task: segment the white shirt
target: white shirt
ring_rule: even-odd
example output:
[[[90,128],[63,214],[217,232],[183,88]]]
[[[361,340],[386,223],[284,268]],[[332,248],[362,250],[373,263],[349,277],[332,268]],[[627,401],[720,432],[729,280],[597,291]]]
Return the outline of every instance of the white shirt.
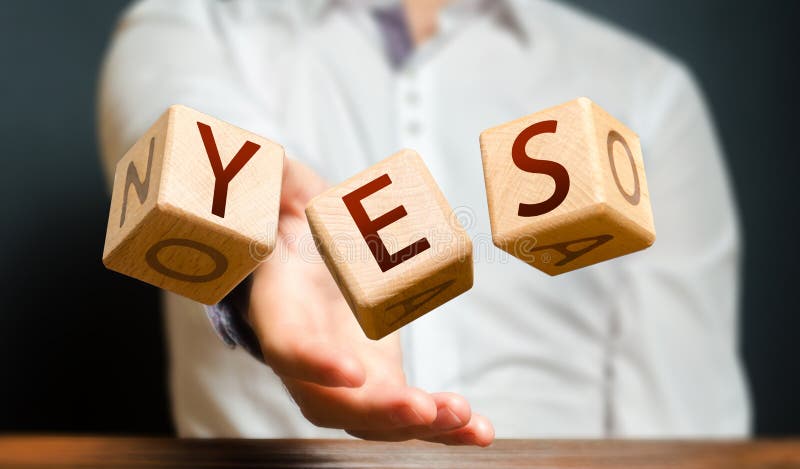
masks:
[[[749,432],[749,407],[737,340],[738,225],[728,178],[707,110],[696,84],[683,66],[625,33],[565,6],[541,0],[456,3],[443,12],[439,35],[419,48],[401,70],[393,71],[365,1],[149,1],[139,2],[126,13],[113,40],[102,76],[99,117],[102,150],[110,179],[113,164],[170,104],[182,103],[284,144],[288,153],[310,165],[335,184],[405,147],[419,151],[450,203],[460,213],[475,246],[475,283],[473,289],[402,329],[404,364],[410,384],[432,391],[453,391],[465,395],[474,410],[492,419],[499,437],[741,436]],[[651,249],[552,278],[492,247],[478,138],[484,129],[580,96],[590,97],[640,135],[658,239]],[[231,351],[215,336],[200,305],[168,293],[165,298],[173,414],[181,436],[342,437],[344,432],[317,428],[306,422],[273,373],[239,348]]]

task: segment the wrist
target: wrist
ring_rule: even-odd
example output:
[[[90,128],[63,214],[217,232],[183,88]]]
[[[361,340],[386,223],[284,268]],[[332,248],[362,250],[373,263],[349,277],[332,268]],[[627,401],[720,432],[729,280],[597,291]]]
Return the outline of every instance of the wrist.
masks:
[[[249,276],[238,285],[220,302],[206,307],[206,313],[220,339],[232,348],[240,346],[257,359],[263,362],[263,357],[257,337],[248,319],[248,313],[250,301],[250,293],[252,286],[252,278]]]

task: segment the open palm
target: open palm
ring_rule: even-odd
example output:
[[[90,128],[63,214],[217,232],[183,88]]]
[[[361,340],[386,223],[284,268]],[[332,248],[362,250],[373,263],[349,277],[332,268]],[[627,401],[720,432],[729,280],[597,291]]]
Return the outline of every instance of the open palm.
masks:
[[[284,174],[276,252],[255,271],[251,291],[249,319],[259,339],[265,360],[281,379],[307,419],[317,426],[343,429],[357,437],[378,440],[404,440],[417,438],[451,444],[472,444],[484,446],[492,443],[494,432],[489,420],[471,413],[467,400],[453,393],[429,393],[407,385],[402,368],[402,357],[398,332],[377,341],[369,340],[363,333],[330,274],[311,245],[311,237],[304,212],[306,203],[325,188],[325,182],[310,169],[287,158]]]

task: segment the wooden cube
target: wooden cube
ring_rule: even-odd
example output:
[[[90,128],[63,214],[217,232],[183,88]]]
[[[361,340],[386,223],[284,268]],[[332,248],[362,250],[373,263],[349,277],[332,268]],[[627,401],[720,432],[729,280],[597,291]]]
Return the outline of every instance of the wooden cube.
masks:
[[[184,106],[176,105],[170,107],[117,164],[103,256],[103,262],[108,268],[206,304],[216,303],[246,277],[275,246],[284,153],[281,146],[266,139]]]
[[[373,339],[379,339],[471,288],[473,281],[472,244],[422,160],[413,150],[403,150],[316,197],[305,208],[311,230],[321,255],[366,335]]]
[[[586,97],[574,100],[484,131],[480,137],[483,167],[494,244],[535,267],[551,275],[556,275],[646,248],[655,241],[655,230],[639,140],[637,135]]]

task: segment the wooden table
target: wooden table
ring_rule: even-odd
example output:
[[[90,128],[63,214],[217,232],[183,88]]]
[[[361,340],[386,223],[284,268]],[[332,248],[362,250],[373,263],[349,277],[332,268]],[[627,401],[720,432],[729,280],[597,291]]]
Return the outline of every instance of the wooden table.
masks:
[[[641,469],[658,468],[800,468],[800,440],[744,441],[654,441],[608,440],[604,441],[556,440],[498,440],[489,448],[448,447],[420,442],[398,443],[378,443],[350,440],[201,440],[191,439],[22,436],[0,436],[0,467],[100,467],[107,468],[188,467],[197,468],[220,467],[319,468],[434,468],[443,467],[464,469],[537,468],[610,468]]]

